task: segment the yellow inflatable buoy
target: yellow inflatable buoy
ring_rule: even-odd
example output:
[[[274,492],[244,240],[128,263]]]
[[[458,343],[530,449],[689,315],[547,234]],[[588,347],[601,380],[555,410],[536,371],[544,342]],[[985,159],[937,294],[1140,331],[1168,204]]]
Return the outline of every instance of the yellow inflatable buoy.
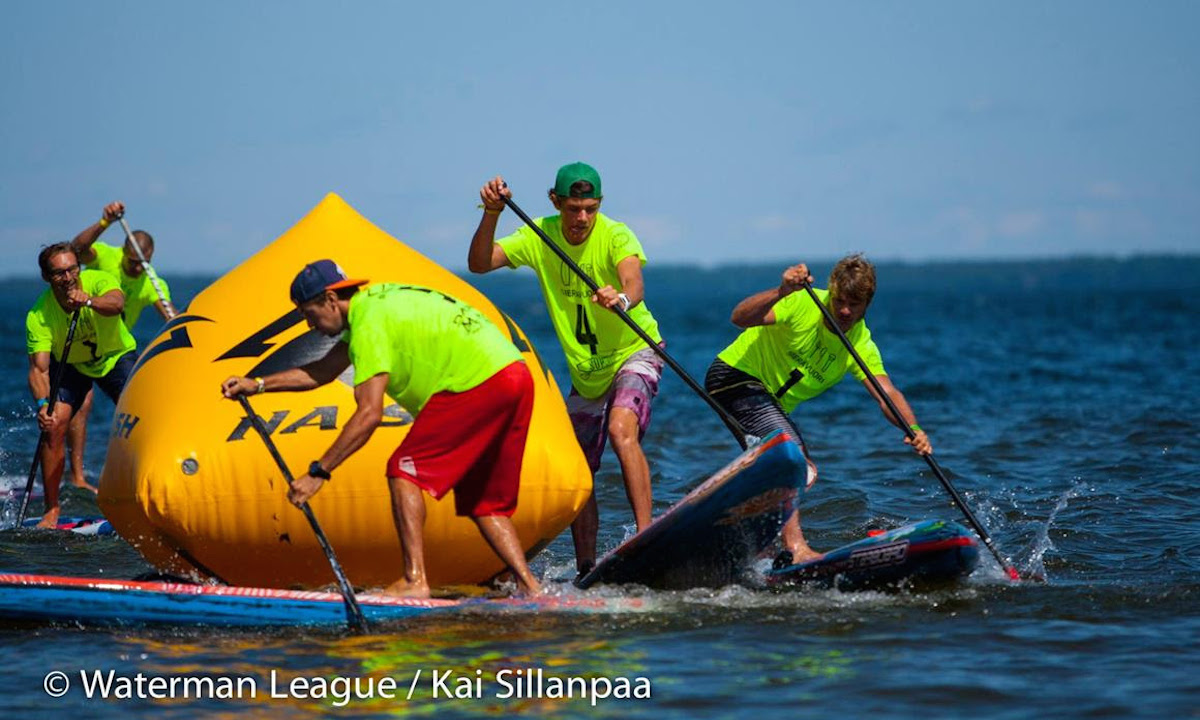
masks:
[[[221,398],[219,384],[230,375],[256,376],[305,363],[322,355],[334,341],[308,329],[287,295],[291,279],[308,261],[332,258],[352,277],[422,285],[442,291],[478,308],[510,336],[530,367],[536,393],[514,522],[528,555],[537,552],[569,525],[591,492],[591,475],[572,430],[559,389],[529,342],[513,322],[466,282],[372,225],[336,195],[330,194],[295,227],[207,288],[147,346],[116,408],[98,504],[117,532],[163,572],[210,577],[234,585],[313,588],[333,581],[328,563],[302,513],[286,501],[286,481],[238,403]],[[391,515],[384,464],[411,426],[411,416],[393,403],[385,409],[385,423],[365,446],[343,464],[310,505],[352,583],[367,587],[389,584],[403,575],[401,548]],[[328,447],[355,409],[350,375],[314,391],[251,396],[251,402],[295,476]],[[478,583],[504,569],[469,518],[455,517],[452,497],[438,502],[426,496],[425,546],[429,578],[432,585]]]

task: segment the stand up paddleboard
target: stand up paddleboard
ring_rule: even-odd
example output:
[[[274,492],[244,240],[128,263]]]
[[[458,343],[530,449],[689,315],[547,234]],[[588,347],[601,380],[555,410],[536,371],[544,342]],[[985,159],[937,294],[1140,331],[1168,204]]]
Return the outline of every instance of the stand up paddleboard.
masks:
[[[110,522],[102,517],[60,517],[54,529],[72,532],[83,535],[113,535],[115,532]],[[23,524],[22,528],[33,529],[41,521],[41,517],[26,518]]]
[[[575,582],[582,589],[598,583],[620,584],[634,583],[657,589],[684,589],[703,586],[719,587],[736,581],[759,553],[775,540],[805,479],[806,463],[798,446],[776,431],[697,487],[653,523],[603,557],[593,569]]]
[[[934,584],[952,582],[968,575],[977,567],[979,552],[978,543],[965,527],[955,522],[930,520],[879,533],[827,553],[820,559],[770,570],[765,575],[766,586],[779,589],[814,585],[849,590],[877,588],[900,584],[906,581]]]
[[[346,610],[340,593],[139,581],[0,573],[0,621],[64,622],[74,624],[113,626],[159,624],[222,627],[312,626],[346,626]],[[489,612],[561,611],[591,613],[642,611],[646,604],[639,599],[540,596],[536,598],[407,599],[361,593],[356,599],[367,621],[372,624],[432,614],[471,610]]]

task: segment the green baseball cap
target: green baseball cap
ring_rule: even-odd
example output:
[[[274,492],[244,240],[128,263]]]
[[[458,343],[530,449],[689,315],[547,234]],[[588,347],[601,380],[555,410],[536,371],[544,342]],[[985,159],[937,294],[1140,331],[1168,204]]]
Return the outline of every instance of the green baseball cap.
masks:
[[[585,198],[602,198],[601,183],[599,175],[593,167],[581,162],[565,165],[558,170],[554,188],[554,193],[560,198],[566,198],[571,197],[571,186],[576,182],[585,181],[591,184],[593,188],[592,192],[578,196]]]

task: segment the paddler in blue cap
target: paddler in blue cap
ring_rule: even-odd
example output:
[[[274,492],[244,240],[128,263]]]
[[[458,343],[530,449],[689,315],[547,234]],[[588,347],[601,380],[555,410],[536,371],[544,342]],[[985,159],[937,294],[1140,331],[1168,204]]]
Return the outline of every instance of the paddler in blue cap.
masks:
[[[541,587],[527,566],[520,540],[511,518],[516,509],[522,461],[534,399],[533,380],[520,354],[511,341],[477,309],[439,291],[417,286],[381,282],[359,290],[368,281],[349,278],[333,261],[325,259],[306,265],[291,283],[291,298],[312,329],[339,340],[324,357],[302,366],[257,378],[230,377],[220,387],[225,398],[265,392],[310,390],[332,382],[353,364],[356,409],[331,446],[295,481],[287,497],[299,507],[315,495],[348,457],[365,445],[382,420],[385,395],[392,398],[414,417],[414,424],[386,464],[394,521],[403,546],[404,575],[384,591],[395,596],[429,598],[423,530],[426,515],[422,489],[438,500],[454,489],[456,514],[471,518],[489,545],[511,570],[522,594],[537,594]]]

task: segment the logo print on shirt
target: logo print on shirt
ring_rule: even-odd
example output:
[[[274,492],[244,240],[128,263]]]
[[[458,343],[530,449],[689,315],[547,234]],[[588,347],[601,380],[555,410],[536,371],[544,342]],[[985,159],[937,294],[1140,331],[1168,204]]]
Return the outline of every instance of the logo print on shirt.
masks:
[[[462,327],[465,332],[472,334],[476,332],[481,328],[480,319],[476,313],[472,312],[470,308],[463,307],[454,319],[454,323]]]

